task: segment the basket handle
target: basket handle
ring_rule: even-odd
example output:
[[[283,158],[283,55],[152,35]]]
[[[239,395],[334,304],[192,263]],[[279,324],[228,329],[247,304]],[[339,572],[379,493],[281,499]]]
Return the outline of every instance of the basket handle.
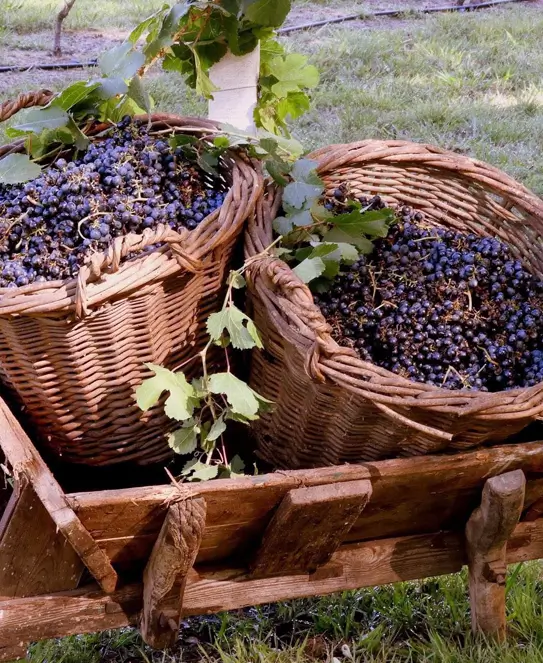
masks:
[[[37,106],[41,107],[47,105],[55,95],[55,93],[46,89],[27,93],[21,93],[13,100],[6,101],[0,104],[0,122],[3,122],[7,120],[19,111],[25,108],[29,108]]]
[[[78,320],[89,313],[87,284],[97,281],[104,273],[118,272],[122,260],[132,252],[138,252],[150,246],[158,244],[166,244],[177,262],[180,268],[192,274],[196,274],[204,268],[201,261],[193,258],[187,246],[190,241],[190,232],[184,228],[180,233],[173,230],[167,225],[158,224],[156,229],[145,229],[141,235],[133,233],[115,238],[105,251],[93,254],[88,262],[81,267],[77,277],[75,296],[75,312]]]

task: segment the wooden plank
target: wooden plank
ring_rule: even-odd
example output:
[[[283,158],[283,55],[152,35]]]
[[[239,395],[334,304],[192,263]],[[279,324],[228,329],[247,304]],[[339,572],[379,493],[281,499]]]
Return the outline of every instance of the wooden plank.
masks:
[[[23,597],[69,590],[77,587],[84,568],[79,556],[62,535],[57,532],[55,525],[31,486],[23,479],[16,487],[13,495],[15,503],[0,540],[0,595],[7,597]]]
[[[0,645],[0,662],[9,662],[24,659],[26,659],[27,651],[27,645],[20,646],[18,645],[4,647]]]
[[[468,560],[472,631],[503,642],[506,636],[505,584],[506,576],[506,550],[507,542],[518,523],[522,511],[525,494],[525,478],[521,469],[487,480],[483,491],[481,505],[473,514],[466,526],[466,536]]]
[[[144,584],[143,611],[141,623],[141,632],[143,640],[149,645],[157,649],[165,649],[173,646],[177,640],[182,611],[182,602],[188,573],[192,568],[196,558],[205,526],[206,506],[204,498],[195,498],[171,504],[147,565],[143,577]],[[173,608],[168,607],[173,603]]]
[[[263,535],[274,511],[289,490],[303,486],[307,487],[361,480],[371,480],[373,489],[372,498],[347,536],[347,541],[358,541],[461,528],[478,504],[485,479],[516,469],[523,469],[529,481],[541,479],[543,475],[543,443],[537,443],[503,446],[451,456],[420,457],[302,471],[285,472],[191,486],[194,495],[204,495],[207,505],[207,525],[197,563],[207,563],[236,556],[240,557],[252,552],[252,543]],[[132,556],[134,562],[146,559],[163,521],[168,501],[175,497],[175,488],[169,485],[121,490],[71,494],[68,498],[78,516],[110,558],[125,562]]]
[[[346,545],[335,552],[329,562],[315,573],[290,577],[252,580],[240,574],[238,569],[211,570],[199,569],[189,574],[184,595],[183,615],[195,615],[217,612],[292,598],[300,598],[371,586],[456,572],[467,562],[463,532],[446,533],[389,539]],[[109,596],[95,587],[81,589],[54,595],[0,601],[0,640],[4,647],[37,640],[123,627],[136,624],[143,602],[143,586],[139,584],[122,587]],[[517,525],[507,547],[507,564],[543,558],[543,519]]]
[[[35,641],[83,633],[89,633],[136,624],[142,604],[142,585],[131,585],[121,588],[112,594],[106,594],[96,586],[57,594],[0,601],[0,641],[3,647],[20,646]]]
[[[521,518],[522,520],[531,521],[536,520],[541,517],[543,517],[543,479],[536,479],[527,483],[523,514]]]
[[[337,550],[370,498],[372,489],[371,482],[364,480],[293,489],[286,494],[266,530],[259,549],[251,566],[251,574],[253,578],[278,576],[312,572],[329,560],[333,552]]]
[[[0,397],[0,445],[16,479],[26,477],[58,529],[72,546],[104,591],[114,591],[117,581],[117,575],[108,558],[75,514],[59,484],[3,400]]]

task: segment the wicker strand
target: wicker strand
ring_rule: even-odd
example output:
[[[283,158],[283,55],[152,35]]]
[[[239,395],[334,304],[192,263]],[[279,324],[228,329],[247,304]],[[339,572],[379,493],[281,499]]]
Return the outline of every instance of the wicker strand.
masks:
[[[38,91],[19,94],[16,99],[3,102],[0,106],[0,122],[4,122],[22,109],[38,106],[45,106],[50,102],[54,95],[54,93],[46,89],[43,89]]]

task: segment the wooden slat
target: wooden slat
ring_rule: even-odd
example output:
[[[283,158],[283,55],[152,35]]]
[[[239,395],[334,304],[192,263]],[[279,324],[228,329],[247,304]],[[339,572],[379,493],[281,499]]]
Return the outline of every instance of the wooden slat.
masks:
[[[108,558],[76,516],[59,484],[3,400],[0,397],[0,445],[16,479],[20,480],[23,476],[30,482],[37,495],[58,529],[72,546],[104,591],[114,591],[117,581],[117,575]]]
[[[511,470],[523,469],[529,481],[543,477],[543,443],[537,443],[503,446],[452,456],[421,457],[303,471],[288,472],[209,483],[191,487],[195,494],[205,496],[208,510],[207,525],[197,563],[205,563],[250,553],[253,542],[262,536],[275,510],[288,491],[303,486],[315,486],[361,480],[372,480],[373,497],[347,536],[347,541],[358,541],[461,528],[478,504],[485,479]],[[120,561],[146,559],[163,521],[168,500],[175,496],[175,488],[169,486],[72,494],[67,497],[78,516],[110,558]]]
[[[367,503],[371,495],[371,482],[364,480],[294,489],[287,493],[267,528],[260,546],[251,566],[251,577],[268,577],[312,572],[327,562],[340,545]]]
[[[9,662],[18,660],[22,659],[26,659],[27,649],[27,645],[20,646],[18,645],[4,647],[0,645],[0,662]]]
[[[336,551],[329,562],[312,575],[302,575],[280,578],[250,580],[245,576],[240,576],[239,569],[209,570],[201,569],[188,575],[184,598],[183,615],[212,613],[291,598],[300,598],[371,586],[456,572],[467,562],[463,532],[456,532],[388,539],[347,545]],[[0,601],[0,641],[5,647],[30,641],[122,627],[135,623],[142,606],[143,585],[131,585],[120,589],[109,596],[93,587],[45,597]],[[518,524],[507,546],[507,564],[543,558],[543,519],[534,522]]]
[[[143,611],[141,625],[141,636],[148,645],[157,649],[166,649],[173,646],[177,640],[182,611],[182,602],[188,573],[192,568],[197,555],[205,525],[206,506],[204,498],[196,498],[170,504],[168,512],[143,575],[144,584]]]
[[[507,543],[517,524],[521,515],[525,496],[525,478],[521,469],[488,479],[485,485],[482,496],[481,506],[476,510],[467,523],[466,530],[472,629],[474,633],[490,637],[503,642],[506,636],[505,584],[506,576],[506,549]]]
[[[13,496],[14,504],[0,541],[0,595],[7,597],[24,597],[73,589],[78,586],[84,567],[78,555],[62,535],[58,533],[55,525],[31,486],[24,479],[16,487]]]

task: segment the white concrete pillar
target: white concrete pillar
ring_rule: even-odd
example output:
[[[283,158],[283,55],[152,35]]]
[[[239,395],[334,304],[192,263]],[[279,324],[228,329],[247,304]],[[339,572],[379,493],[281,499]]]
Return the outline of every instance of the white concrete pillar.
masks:
[[[255,132],[253,112],[257,102],[257,88],[259,76],[260,60],[260,44],[253,51],[246,55],[238,57],[229,52],[217,63],[211,67],[210,74],[211,82],[219,89],[213,93],[213,99],[209,100],[208,111],[208,119],[230,124],[243,131]]]

